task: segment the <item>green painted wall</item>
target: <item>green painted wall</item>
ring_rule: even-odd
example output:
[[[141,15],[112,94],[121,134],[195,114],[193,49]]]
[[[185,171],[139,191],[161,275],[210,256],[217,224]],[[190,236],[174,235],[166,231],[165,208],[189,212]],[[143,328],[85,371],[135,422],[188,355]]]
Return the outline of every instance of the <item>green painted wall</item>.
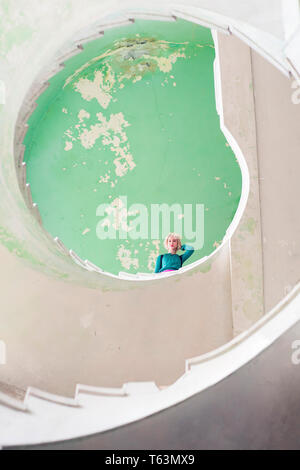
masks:
[[[57,236],[84,259],[88,259],[109,272],[152,272],[157,254],[165,252],[162,241],[155,238],[132,240],[129,235],[127,240],[113,239],[99,240],[96,231],[97,224],[105,218],[96,215],[96,208],[103,203],[110,203],[113,216],[120,196],[127,196],[127,207],[135,203],[145,204],[150,211],[151,204],[204,204],[204,245],[187,262],[192,262],[212,253],[221,242],[238,206],[242,182],[240,167],[220,128],[215,104],[213,71],[214,49],[210,30],[181,20],[172,23],[149,21],[136,21],[133,25],[106,31],[104,37],[85,45],[83,52],[65,62],[66,68],[50,80],[50,87],[39,97],[37,108],[29,120],[29,130],[25,139],[26,150],[24,158],[27,164],[27,181],[31,184],[33,201],[38,203],[44,226],[53,236]],[[127,224],[135,219],[137,214],[128,214]]]

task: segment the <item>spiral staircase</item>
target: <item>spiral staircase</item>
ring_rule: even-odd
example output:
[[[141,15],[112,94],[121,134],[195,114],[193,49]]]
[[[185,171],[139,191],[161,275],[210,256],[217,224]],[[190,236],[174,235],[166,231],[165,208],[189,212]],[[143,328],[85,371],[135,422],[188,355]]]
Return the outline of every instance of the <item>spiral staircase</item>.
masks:
[[[284,421],[291,414],[286,394],[297,391],[297,361],[292,355],[297,348],[300,313],[298,188],[300,100],[300,36],[299,1],[266,3],[229,1],[225,7],[216,1],[153,2],[151,10],[139,2],[86,2],[84,11],[80,2],[72,1],[66,6],[52,0],[37,6],[34,1],[26,2],[26,8],[1,6],[6,20],[3,38],[14,32],[15,41],[4,41],[0,59],[2,74],[0,78],[1,158],[0,257],[1,261],[0,406],[0,445],[4,448],[52,443],[97,434],[104,447],[106,434],[120,449],[130,422],[132,439],[145,446],[148,428],[155,430],[161,416],[166,416],[165,433],[176,419],[182,426],[170,441],[162,439],[160,444],[174,448],[184,442],[185,427],[189,426],[190,445],[196,447],[251,447],[246,429],[240,442],[237,426],[226,441],[226,427],[234,408],[233,395],[239,389],[241,420],[250,421],[254,410],[260,409],[259,392],[248,408],[242,398],[256,380],[262,389],[272,391],[276,382],[279,396],[271,392],[269,406],[277,404]],[[220,127],[239,161],[243,178],[242,196],[238,210],[222,244],[209,257],[171,274],[152,275],[119,273],[118,277],[105,272],[88,260],[84,260],[44,229],[38,206],[33,200],[26,173],[24,138],[28,129],[28,121],[36,106],[36,101],[49,84],[48,80],[65,67],[65,61],[81,52],[83,44],[105,35],[106,30],[132,24],[138,20],[175,22],[180,19],[212,29],[216,56],[214,66],[216,107],[220,118]],[[272,431],[273,440],[256,441],[258,446],[269,446],[278,441],[280,422],[274,422]],[[205,414],[210,408],[215,426],[204,434]],[[281,381],[290,373],[290,389],[284,389]],[[284,341],[285,362],[277,359]],[[261,365],[271,358],[275,360],[268,370]],[[189,421],[184,422],[182,410],[189,408]],[[300,412],[292,400],[294,420]],[[195,437],[200,428],[202,438],[196,442]],[[210,407],[209,396],[215,401],[214,409]],[[148,445],[156,440],[148,435]],[[255,434],[253,422],[248,430]],[[191,419],[194,412],[200,421]]]

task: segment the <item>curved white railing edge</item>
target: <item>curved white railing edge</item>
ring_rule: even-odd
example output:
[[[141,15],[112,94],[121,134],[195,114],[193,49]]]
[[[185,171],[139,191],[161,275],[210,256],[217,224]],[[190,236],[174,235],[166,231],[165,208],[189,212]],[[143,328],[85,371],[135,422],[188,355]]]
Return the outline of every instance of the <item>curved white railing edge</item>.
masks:
[[[290,71],[299,84],[300,82],[300,57],[299,50],[300,28],[300,23],[298,27],[294,32],[291,37],[287,40],[283,47],[283,51],[288,62],[290,66]]]
[[[27,411],[28,408],[24,397],[24,400],[17,399],[13,397],[6,393],[0,392],[0,405],[15,409],[16,410],[23,411]],[[0,416],[1,414],[1,407],[0,409]],[[0,429],[1,427],[1,420],[0,422]]]
[[[23,408],[27,413],[16,413],[9,407],[0,408],[4,416],[5,429],[2,429],[0,420],[0,446],[37,444],[48,442],[57,442],[62,440],[85,436],[98,432],[103,432],[139,420],[183,401],[202,391],[206,390],[237,371],[263,351],[285,332],[300,320],[300,281],[291,292],[247,332],[241,334],[232,341],[212,352],[197,357],[198,362],[172,384],[166,387],[158,386],[153,382],[129,382],[118,388],[96,387],[77,383],[74,398],[62,397],[29,386]],[[8,428],[7,423],[10,418],[12,423]],[[38,425],[40,419],[44,427]],[[72,411],[72,416],[68,410]]]
[[[245,331],[241,333],[228,342],[218,348],[214,349],[214,350],[196,357],[191,358],[186,360],[186,371],[189,371],[192,367],[218,356],[230,350],[257,332],[283,311],[284,308],[295,299],[298,295],[300,300],[300,281],[299,281],[284,298],[280,301],[267,313],[258,320],[250,327]],[[283,330],[273,337],[273,332],[272,335],[273,342],[294,323],[290,324],[290,320],[294,318],[289,319],[285,324],[284,317],[282,319]],[[268,345],[272,344],[271,341]],[[300,312],[299,314],[299,320],[300,318]]]
[[[287,77],[293,72],[291,65],[287,59],[283,46],[283,42],[272,34],[268,33],[240,20],[230,18],[230,17],[220,13],[212,12],[205,8],[200,7],[193,5],[175,4],[171,12],[176,16],[185,20],[197,23],[217,31],[227,34],[233,34],[239,38],[263,57],[271,63]],[[264,39],[264,46],[261,46],[258,41],[253,37]]]

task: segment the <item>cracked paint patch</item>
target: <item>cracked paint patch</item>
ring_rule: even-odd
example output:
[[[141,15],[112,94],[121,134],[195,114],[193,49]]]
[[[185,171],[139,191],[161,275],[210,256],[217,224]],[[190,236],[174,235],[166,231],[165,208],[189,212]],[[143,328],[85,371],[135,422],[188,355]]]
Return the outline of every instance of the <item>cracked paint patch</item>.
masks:
[[[148,254],[147,266],[149,270],[149,271],[153,271],[155,269],[156,259],[159,254],[160,246],[160,240],[153,240],[152,243],[155,247],[155,249],[150,251],[149,256]]]
[[[73,146],[72,142],[68,141],[66,141],[65,144],[64,150],[67,151],[71,150]]]
[[[63,88],[69,85],[73,86],[75,90],[81,92],[83,99],[89,100],[96,98],[101,106],[107,108],[112,97],[111,92],[116,82],[119,83],[126,79],[130,80],[134,83],[142,79],[143,76],[150,72],[154,73],[157,68],[164,73],[169,73],[179,57],[185,58],[184,46],[189,42],[178,43],[146,37],[144,38],[125,38],[115,42],[112,48],[87,62],[66,79]],[[101,70],[95,71],[92,79],[82,75],[88,75],[89,68],[98,66]],[[171,51],[175,48],[179,49],[176,51]]]
[[[112,94],[116,92],[115,85],[119,83],[119,88],[124,88],[125,84],[120,82],[127,80],[137,83],[148,73],[153,73],[157,69],[166,74],[171,71],[178,58],[186,58],[183,45],[161,40],[156,40],[152,38],[137,38],[126,38],[115,42],[113,48],[87,62],[66,79],[63,88],[70,84],[75,91],[80,93],[82,99],[89,101],[96,99],[103,109],[107,109],[112,99]],[[79,139],[83,147],[88,149],[93,147],[97,139],[102,135],[102,145],[108,145],[116,157],[113,161],[115,168],[116,177],[122,177],[136,166],[133,156],[129,150],[129,143],[123,145],[128,139],[122,127],[130,125],[124,118],[123,112],[112,114],[107,118],[100,112],[96,114],[101,124],[95,122],[87,129],[82,129],[85,125],[83,121],[90,118],[90,113],[82,110],[78,113],[79,123],[74,126],[78,131],[78,136],[74,138],[74,130],[69,129],[64,133],[70,138]],[[108,182],[109,178],[107,174],[99,177],[99,183]],[[65,146],[66,151],[71,151],[72,147],[68,141]],[[99,68],[92,71],[92,78],[89,70],[91,66]],[[117,180],[110,182],[112,188],[116,185]],[[171,47],[179,49],[171,53]],[[174,79],[174,74],[169,77]],[[175,81],[172,86],[176,86]]]
[[[117,254],[117,258],[125,269],[130,269],[132,265],[136,270],[139,266],[139,263],[138,258],[132,257],[132,255],[131,250],[127,249],[123,244],[121,244],[118,250]]]
[[[89,114],[86,110],[82,109],[81,109],[78,114],[79,124],[85,121],[83,120],[85,119],[89,119],[90,117],[90,112]]]
[[[83,123],[84,119],[90,119],[90,114],[83,110],[78,113],[79,123],[70,128],[65,131],[65,135],[73,139],[71,140],[79,141],[84,149],[89,149],[93,148],[97,140],[101,137],[102,146],[108,146],[112,153],[114,153],[116,157],[113,161],[115,168],[115,175],[118,177],[123,177],[129,171],[133,170],[136,165],[133,160],[133,156],[129,150],[128,138],[124,129],[130,125],[124,118],[123,112],[110,115],[108,120],[101,112],[97,113],[98,122],[91,124],[87,128]],[[107,182],[109,178],[107,172],[105,176],[101,175],[99,177],[99,182]],[[70,143],[66,143],[65,151],[71,149]],[[112,188],[115,183],[111,182]]]
[[[93,81],[86,78],[80,78],[74,85],[75,91],[79,92],[84,100],[89,101],[96,99],[102,108],[106,109],[107,108],[112,98],[110,92],[115,82],[114,76],[111,72],[111,68],[109,68],[105,74],[100,70],[96,71]]]
[[[40,107],[48,106],[44,122],[39,121],[37,116],[26,136],[28,143],[41,141],[29,152],[25,153],[25,160],[34,162],[29,172],[34,196],[42,209],[47,206],[43,220],[48,228],[71,246],[78,255],[93,262],[109,272],[117,274],[121,268],[135,272],[137,264],[142,272],[153,272],[157,255],[164,250],[162,240],[144,241],[116,237],[99,241],[96,228],[99,222],[103,233],[121,230],[129,232],[135,225],[127,220],[128,213],[120,198],[125,193],[133,201],[144,204],[148,209],[153,202],[178,200],[182,204],[199,200],[199,191],[205,205],[205,245],[192,261],[209,254],[218,246],[238,203],[240,174],[233,164],[234,157],[217,125],[214,130],[215,139],[207,140],[200,135],[197,120],[210,125],[210,133],[213,128],[207,117],[215,113],[213,69],[214,52],[208,45],[211,33],[202,27],[193,32],[189,25],[182,21],[180,33],[170,25],[161,25],[156,22],[152,38],[150,29],[147,37],[135,34],[137,26],[111,31],[101,40],[92,41],[74,58],[67,63],[65,69],[52,79],[44,101],[40,100]],[[184,171],[174,172],[174,185],[168,183],[168,169],[184,159]],[[95,217],[95,209],[102,203],[108,203],[109,208],[100,222]],[[183,125],[187,115],[182,111],[187,105],[195,126]],[[191,79],[202,66],[205,71],[195,84]],[[52,174],[46,181],[53,199],[49,200],[49,192],[39,176]],[[202,159],[207,154],[212,155],[214,160],[209,168]],[[184,141],[194,143],[185,156],[186,148],[180,144]],[[52,100],[51,85],[57,93],[57,100]],[[50,134],[54,137],[45,148],[46,137]],[[181,213],[176,216],[184,223],[186,217]],[[172,42],[158,39],[160,34],[165,38],[172,38]],[[224,153],[229,156],[224,166]],[[47,150],[49,158],[42,158]],[[219,179],[221,184],[216,183],[214,176]],[[216,232],[216,219],[220,226]],[[206,125],[200,128],[206,133]],[[65,219],[64,227],[59,221]],[[222,159],[222,167],[217,166]]]

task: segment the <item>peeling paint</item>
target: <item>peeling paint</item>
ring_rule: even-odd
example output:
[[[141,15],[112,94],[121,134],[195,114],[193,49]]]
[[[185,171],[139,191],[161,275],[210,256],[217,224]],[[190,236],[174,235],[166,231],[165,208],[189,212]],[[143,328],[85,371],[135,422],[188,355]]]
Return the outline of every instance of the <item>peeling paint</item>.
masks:
[[[65,142],[65,146],[64,150],[67,151],[71,150],[73,146],[72,142],[68,141]]]
[[[90,80],[86,78],[81,78],[75,83],[74,87],[75,91],[79,92],[84,100],[90,101],[95,98],[104,109],[107,108],[112,98],[112,96],[109,92],[112,88],[114,84],[114,80],[109,79],[104,75],[102,71],[96,71],[94,80]]]
[[[127,240],[120,247],[119,240],[97,240],[95,209],[102,202],[110,202],[110,211],[102,222],[103,227],[130,230],[130,224],[126,223],[126,209],[116,204],[123,191],[134,201],[144,203],[147,207],[154,202],[199,202],[199,190],[205,204],[206,223],[205,245],[188,263],[211,253],[219,245],[234,214],[239,200],[241,175],[234,156],[218,126],[209,126],[217,138],[206,142],[193,128],[184,125],[181,102],[188,103],[192,120],[198,119],[205,123],[206,116],[216,116],[213,71],[214,52],[209,46],[210,32],[204,28],[195,34],[188,23],[182,22],[188,41],[176,41],[176,27],[170,36],[172,41],[158,40],[160,28],[164,35],[164,25],[155,23],[155,36],[135,35],[136,24],[130,26],[130,33],[123,34],[124,29],[110,31],[111,37],[131,35],[105,42],[105,38],[92,42],[79,54],[66,63],[66,68],[50,80],[50,86],[46,92],[48,102],[40,100],[46,110],[35,110],[43,113],[44,119],[33,121],[36,126],[29,126],[25,156],[33,196],[39,205],[46,228],[55,233],[83,259],[87,259],[116,274],[121,268],[134,272],[138,266],[141,271],[153,271],[157,255],[164,250],[162,240],[142,244],[143,249],[136,250],[139,241]],[[169,167],[184,161],[184,165],[180,164],[172,185],[168,179]],[[196,86],[189,79],[202,65],[206,72],[200,76]],[[222,177],[231,190],[233,200],[221,185],[214,182]],[[203,159],[207,153],[213,156],[213,168],[208,168]],[[55,84],[57,99],[52,99],[51,87]],[[193,143],[186,155],[184,141]],[[46,181],[40,177],[51,173],[51,178]],[[177,219],[184,221],[184,214],[180,213]],[[202,109],[203,95],[207,108]],[[206,38],[199,44],[201,33]]]
[[[150,271],[154,271],[156,262],[156,259],[159,254],[160,246],[160,240],[153,240],[152,243],[155,246],[155,250],[151,250],[148,256],[147,266],[149,270]]]
[[[117,257],[117,258],[121,263],[122,266],[126,269],[130,269],[132,265],[135,269],[138,269],[139,263],[137,258],[132,257],[131,252],[131,250],[125,248],[123,244],[121,244],[118,250]]]

